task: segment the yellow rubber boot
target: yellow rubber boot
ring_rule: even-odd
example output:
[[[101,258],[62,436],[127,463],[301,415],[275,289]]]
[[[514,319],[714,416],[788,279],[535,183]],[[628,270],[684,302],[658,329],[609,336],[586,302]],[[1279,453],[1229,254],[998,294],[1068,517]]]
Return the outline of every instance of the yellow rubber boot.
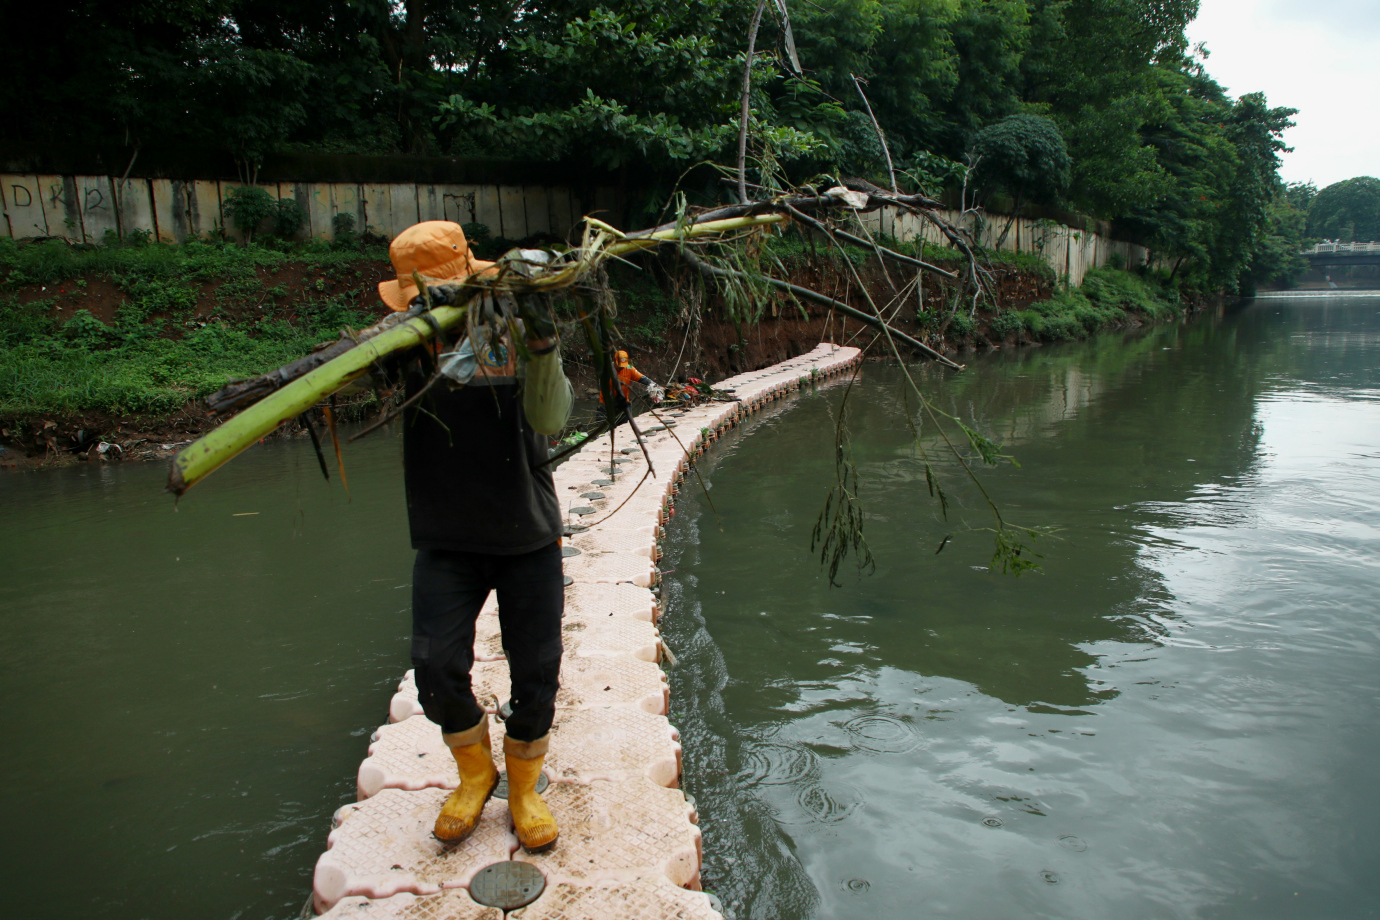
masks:
[[[540,852],[551,848],[557,842],[558,830],[554,817],[535,789],[549,743],[548,735],[531,742],[521,742],[505,735],[504,749],[508,783],[508,801],[518,839],[527,852]]]
[[[476,827],[484,806],[498,784],[499,774],[495,766],[489,736],[489,722],[486,714],[477,725],[466,731],[442,735],[451,752],[459,770],[460,786],[447,798],[435,823],[434,835],[443,842],[452,843],[465,839]]]

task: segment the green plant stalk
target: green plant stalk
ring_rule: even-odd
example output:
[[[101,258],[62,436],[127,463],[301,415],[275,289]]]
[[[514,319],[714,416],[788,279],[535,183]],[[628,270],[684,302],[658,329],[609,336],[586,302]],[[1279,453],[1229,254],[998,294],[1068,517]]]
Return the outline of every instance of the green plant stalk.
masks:
[[[441,306],[429,311],[435,327],[423,317],[413,318],[368,340],[272,393],[192,443],[173,457],[167,489],[179,496],[287,420],[295,417],[367,372],[376,360],[398,350],[425,341],[434,335],[436,326],[445,331],[463,322],[467,312],[467,307]]]
[[[702,236],[782,222],[788,219],[788,215],[780,213],[764,214],[707,221],[678,229],[674,228],[654,232],[646,236],[627,239],[609,245],[607,252],[611,255],[616,256],[651,248],[664,242],[691,239]]]

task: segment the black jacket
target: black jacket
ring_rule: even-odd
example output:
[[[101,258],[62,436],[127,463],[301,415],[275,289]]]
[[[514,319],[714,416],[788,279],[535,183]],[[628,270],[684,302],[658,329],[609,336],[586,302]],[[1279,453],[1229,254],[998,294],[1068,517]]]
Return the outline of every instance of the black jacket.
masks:
[[[509,377],[488,382],[477,379],[458,391],[439,381],[404,417],[404,467],[411,540],[414,548],[513,555],[535,551],[557,540],[562,532],[561,512],[549,466],[533,469],[548,457],[548,438],[532,429],[525,416],[516,379]],[[425,381],[415,370],[408,378],[407,392],[409,399]]]

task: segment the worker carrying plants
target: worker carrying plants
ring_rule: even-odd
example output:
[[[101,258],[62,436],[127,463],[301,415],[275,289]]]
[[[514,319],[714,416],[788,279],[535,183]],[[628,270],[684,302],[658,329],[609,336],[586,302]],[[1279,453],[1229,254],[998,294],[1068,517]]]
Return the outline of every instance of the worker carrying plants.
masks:
[[[508,803],[518,841],[531,852],[551,848],[559,836],[555,820],[536,790],[553,723],[562,652],[561,619],[563,612],[562,517],[550,469],[539,465],[548,458],[548,436],[562,430],[574,397],[564,372],[554,326],[533,330],[490,300],[471,319],[465,339],[448,354],[412,350],[406,385],[408,399],[422,395],[404,416],[404,472],[411,539],[414,550],[412,659],[420,702],[427,718],[438,725],[457,765],[461,783],[444,804],[434,826],[435,837],[450,844],[471,834],[500,778],[491,750],[488,718],[471,689],[476,618],[491,589],[497,592],[498,613],[511,679],[511,715],[506,719],[503,749],[508,781]],[[425,307],[413,278],[414,271],[431,287],[494,271],[494,263],[474,260],[460,225],[430,220],[408,228],[390,244],[390,257],[398,278],[378,284],[381,298],[395,312]],[[433,371],[445,376],[428,387]]]

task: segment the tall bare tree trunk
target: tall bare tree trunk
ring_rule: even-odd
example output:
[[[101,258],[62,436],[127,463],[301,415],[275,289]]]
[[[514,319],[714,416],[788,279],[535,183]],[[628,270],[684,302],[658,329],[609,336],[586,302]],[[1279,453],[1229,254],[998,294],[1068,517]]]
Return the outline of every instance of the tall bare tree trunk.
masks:
[[[746,188],[745,171],[746,149],[750,109],[751,69],[755,53],[755,43],[766,1],[760,0],[750,24],[749,42],[746,55],[741,102],[741,119],[738,152],[738,190],[740,203],[750,203]]]

